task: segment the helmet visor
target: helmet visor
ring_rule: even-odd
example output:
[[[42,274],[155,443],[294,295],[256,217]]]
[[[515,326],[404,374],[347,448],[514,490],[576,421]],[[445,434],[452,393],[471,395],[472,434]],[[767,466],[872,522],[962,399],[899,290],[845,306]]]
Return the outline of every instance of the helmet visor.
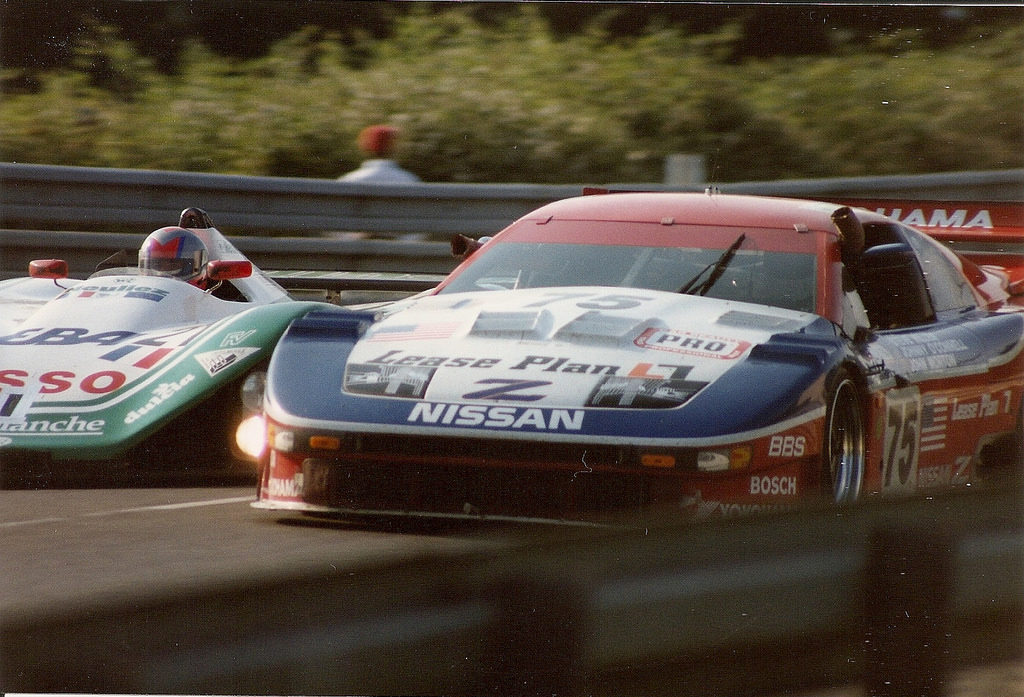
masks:
[[[189,278],[196,275],[196,265],[195,260],[191,259],[174,258],[148,257],[140,261],[140,268],[151,275],[165,276],[179,278]]]

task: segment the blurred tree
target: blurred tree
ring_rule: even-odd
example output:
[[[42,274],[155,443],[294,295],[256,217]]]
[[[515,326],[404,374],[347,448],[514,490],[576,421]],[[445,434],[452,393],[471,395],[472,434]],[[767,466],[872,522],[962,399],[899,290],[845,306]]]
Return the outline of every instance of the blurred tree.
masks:
[[[972,27],[957,42],[913,26],[891,25],[884,12],[869,22],[861,8],[843,26],[836,8],[819,6],[799,16],[826,26],[831,50],[820,54],[750,56],[750,6],[722,10],[714,22],[687,6],[640,19],[622,16],[620,5],[602,6],[583,27],[565,31],[581,8],[531,2],[495,6],[410,3],[389,11],[379,3],[310,3],[329,15],[322,26],[302,23],[264,50],[247,53],[284,29],[262,25],[231,38],[234,21],[265,22],[272,8],[261,2],[243,6],[174,2],[152,4],[101,3],[74,22],[69,44],[56,43],[68,56],[54,65],[0,68],[0,160],[333,178],[358,166],[357,132],[371,123],[391,123],[403,130],[393,158],[426,181],[659,182],[669,153],[693,153],[705,156],[708,174],[718,181],[1024,167],[1024,64],[1024,17],[1008,23],[1004,12],[967,14]],[[154,19],[139,26],[166,28],[166,46],[151,37],[143,46],[123,34],[142,30],[101,21],[105,12],[124,21],[113,9],[131,6],[152,9]],[[219,52],[198,34],[199,29],[239,41],[231,55]],[[5,16],[33,17],[34,0],[13,0],[0,6]],[[340,17],[358,17],[352,24],[339,29]]]

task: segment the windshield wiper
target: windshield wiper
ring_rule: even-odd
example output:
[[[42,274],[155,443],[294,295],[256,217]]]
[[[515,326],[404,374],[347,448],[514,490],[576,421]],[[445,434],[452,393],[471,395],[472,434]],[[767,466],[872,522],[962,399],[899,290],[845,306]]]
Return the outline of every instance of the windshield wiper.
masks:
[[[701,296],[705,295],[717,282],[726,269],[745,239],[745,234],[741,234],[725,251],[717,261],[705,267],[681,288],[676,292],[684,294],[694,293]],[[693,288],[710,268],[712,273],[698,288]]]

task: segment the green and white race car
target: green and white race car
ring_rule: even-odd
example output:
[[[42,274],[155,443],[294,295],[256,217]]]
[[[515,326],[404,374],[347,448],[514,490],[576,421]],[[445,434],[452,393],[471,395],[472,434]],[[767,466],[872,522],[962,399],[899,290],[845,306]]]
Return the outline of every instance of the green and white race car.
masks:
[[[245,410],[239,391],[249,376],[258,381],[274,346],[291,321],[324,304],[294,301],[282,286],[254,267],[214,226],[205,212],[194,207],[183,211],[179,225],[156,230],[142,246],[137,266],[123,260],[80,281],[69,277],[68,263],[54,259],[31,262],[29,277],[0,282],[0,462],[5,481],[31,471],[90,470],[89,461],[123,464],[140,472],[157,465],[179,472],[237,465],[246,458],[235,439],[244,433]]]

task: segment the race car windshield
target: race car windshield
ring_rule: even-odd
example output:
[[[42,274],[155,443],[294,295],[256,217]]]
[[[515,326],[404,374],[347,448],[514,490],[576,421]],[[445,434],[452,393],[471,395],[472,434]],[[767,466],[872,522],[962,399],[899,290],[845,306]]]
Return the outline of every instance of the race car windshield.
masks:
[[[681,286],[721,260],[721,249],[516,242],[507,242],[491,246],[439,292],[444,293],[507,289],[576,286],[600,286],[642,288],[678,292]],[[810,312],[815,311],[815,256],[809,253],[746,250],[739,248],[714,283],[703,292],[708,297],[741,301]]]

